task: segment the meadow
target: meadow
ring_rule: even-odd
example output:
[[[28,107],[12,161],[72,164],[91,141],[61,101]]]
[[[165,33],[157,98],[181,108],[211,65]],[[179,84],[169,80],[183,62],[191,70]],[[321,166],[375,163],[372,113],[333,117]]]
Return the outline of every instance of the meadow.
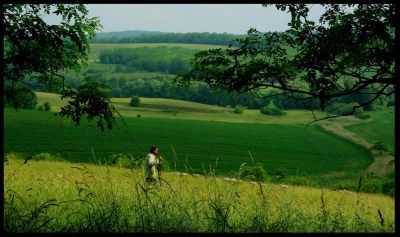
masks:
[[[345,128],[350,131],[365,139],[371,143],[374,143],[380,141],[384,142],[388,145],[390,150],[394,153],[395,130],[395,126],[394,121],[395,123],[394,107],[389,107],[386,111],[372,112],[366,112],[366,114],[370,115],[372,119],[365,123],[356,124],[347,126]]]
[[[83,121],[80,127],[75,127],[71,121],[55,116],[53,112],[24,110],[16,111],[6,108],[4,122],[4,146],[5,152],[20,152],[29,155],[45,152],[53,154],[60,154],[64,159],[75,162],[100,162],[104,164],[118,154],[132,155],[137,156],[145,154],[151,145],[158,145],[162,153],[177,170],[183,171],[191,168],[199,172],[205,169],[213,168],[219,174],[227,174],[231,171],[238,170],[242,163],[260,162],[270,174],[274,174],[277,169],[283,168],[288,170],[289,174],[305,175],[322,174],[346,170],[351,173],[363,170],[372,162],[372,158],[368,151],[361,147],[351,143],[344,139],[325,132],[318,126],[311,126],[307,128],[303,125],[289,124],[269,124],[221,122],[200,120],[133,117],[126,117],[122,120],[117,120],[118,124],[110,131],[102,132],[91,123]],[[93,153],[97,160],[93,161]]]
[[[106,50],[108,50],[116,48],[131,48],[152,47],[158,47],[162,46],[171,47],[177,47],[191,49],[205,50],[209,49],[220,48],[227,48],[226,46],[216,45],[195,44],[167,43],[132,43],[120,44],[100,43],[90,44],[91,49],[90,56],[90,61],[92,62],[98,60],[101,51]]]
[[[394,199],[381,195],[305,187],[277,185],[269,183],[258,183],[246,181],[234,182],[215,177],[211,174],[203,176],[194,176],[175,173],[164,173],[162,185],[149,187],[143,184],[143,169],[127,169],[61,161],[28,161],[25,165],[23,158],[10,154],[4,166],[4,215],[8,217],[4,219],[4,229],[8,232],[188,232],[297,232],[305,233],[312,232],[324,233],[329,232],[394,232]]]

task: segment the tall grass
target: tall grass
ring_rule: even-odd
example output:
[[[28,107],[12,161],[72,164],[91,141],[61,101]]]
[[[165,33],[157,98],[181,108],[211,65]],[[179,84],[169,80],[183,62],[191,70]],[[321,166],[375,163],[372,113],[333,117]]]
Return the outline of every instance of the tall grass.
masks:
[[[385,196],[357,193],[342,193],[330,190],[290,186],[286,188],[268,183],[230,182],[207,174],[197,177],[172,173],[163,173],[162,177],[164,181],[161,186],[143,184],[143,169],[125,169],[114,167],[78,164],[57,161],[28,161],[25,165],[22,160],[10,159],[4,166],[4,227],[6,232],[216,232],[220,233],[225,232],[394,232],[394,199]]]

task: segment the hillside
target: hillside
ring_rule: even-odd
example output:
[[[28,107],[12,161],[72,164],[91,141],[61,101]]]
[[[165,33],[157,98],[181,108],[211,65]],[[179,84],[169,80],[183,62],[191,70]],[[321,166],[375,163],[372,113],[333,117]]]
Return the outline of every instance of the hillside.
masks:
[[[110,167],[55,161],[29,161],[25,165],[20,158],[10,156],[8,161],[4,166],[4,210],[10,218],[5,219],[4,225],[5,231],[46,232],[166,232],[322,232],[394,232],[394,198],[378,195],[295,186],[277,185],[268,183],[234,182],[210,176],[192,176],[179,173],[162,173],[164,181],[162,186],[150,188],[143,186],[143,169],[132,170]]]
[[[313,115],[310,111],[302,110],[286,110],[287,114],[283,117],[265,115],[261,114],[259,110],[251,109],[247,109],[241,114],[234,113],[232,108],[223,107],[179,100],[159,98],[141,98],[142,107],[129,107],[130,98],[112,98],[112,102],[121,114],[122,115],[128,117],[137,117],[139,114],[141,117],[160,118],[170,118],[179,119],[202,120],[228,122],[255,123],[280,124],[292,124],[305,125],[313,119]],[[38,99],[38,103],[50,102],[52,106],[52,111],[59,111],[60,107],[66,103],[65,101],[61,100],[59,96],[51,93],[37,92]],[[320,118],[327,115],[326,113],[319,111],[314,111],[315,117]],[[327,121],[323,121],[320,123],[324,123]]]
[[[129,99],[113,98],[113,102],[124,118],[117,118],[117,124],[112,131],[100,132],[94,124],[83,120],[81,126],[76,128],[71,122],[54,116],[52,112],[21,110],[17,112],[5,109],[5,152],[21,152],[27,155],[43,152],[59,154],[68,160],[76,162],[97,162],[105,163],[118,154],[141,156],[152,145],[158,145],[172,166],[182,171],[189,169],[199,172],[205,169],[213,169],[220,174],[228,174],[232,171],[237,171],[242,163],[260,162],[271,175],[275,175],[278,169],[284,168],[292,175],[310,175],[314,177],[330,173],[332,177],[339,178],[355,177],[373,161],[371,155],[363,148],[324,131],[318,126],[305,127],[305,122],[310,120],[312,115],[306,111],[289,111],[285,117],[278,117],[262,115],[257,111],[247,110],[241,115],[233,113],[232,109],[183,101],[152,98],[142,98],[142,107],[128,107]],[[63,103],[56,94],[38,93],[39,103],[50,102],[53,111],[57,111]]]

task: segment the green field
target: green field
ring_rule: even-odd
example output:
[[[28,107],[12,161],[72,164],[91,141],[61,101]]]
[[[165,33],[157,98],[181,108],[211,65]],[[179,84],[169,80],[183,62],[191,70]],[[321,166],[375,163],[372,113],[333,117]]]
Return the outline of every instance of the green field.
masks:
[[[310,111],[302,110],[288,110],[284,112],[288,113],[284,117],[264,115],[258,110],[252,109],[247,109],[241,114],[235,114],[232,109],[223,107],[198,103],[179,100],[158,98],[141,98],[141,107],[129,107],[130,98],[112,98],[112,102],[121,114],[125,117],[136,117],[139,115],[146,118],[159,118],[182,119],[214,121],[228,122],[251,123],[286,124],[295,124],[304,126],[309,122],[313,120],[313,116]],[[49,93],[37,92],[39,105],[48,102],[52,105],[52,111],[58,112],[61,106],[65,105],[66,101],[60,99],[59,95]],[[326,113],[318,111],[313,111],[317,118],[321,118],[327,115]],[[322,121],[319,123],[324,123],[327,121]]]
[[[124,117],[125,125],[120,120],[116,127],[111,131],[102,132],[84,120],[80,127],[75,127],[72,123],[55,116],[53,112],[23,110],[17,111],[5,109],[4,128],[5,152],[21,152],[27,155],[44,152],[59,154],[67,160],[77,162],[93,162],[93,158],[104,162],[110,160],[113,155],[120,153],[142,154],[148,150],[151,145],[157,145],[168,160],[173,164],[174,156],[171,145],[175,148],[177,156],[175,161],[179,170],[185,170],[185,164],[187,158],[187,166],[199,170],[212,167],[220,174],[226,174],[232,171],[237,171],[242,163],[251,163],[250,152],[256,162],[262,163],[267,171],[274,175],[277,168],[285,168],[292,174],[318,174],[343,171],[352,172],[358,172],[365,168],[372,162],[372,158],[366,150],[343,139],[324,132],[317,125],[306,128],[301,125],[281,124],[233,123],[206,121],[197,121],[185,119],[139,118]]]
[[[100,52],[104,50],[108,50],[116,48],[129,48],[150,47],[158,47],[162,46],[171,47],[177,47],[204,50],[218,48],[226,48],[226,46],[215,45],[193,44],[189,44],[167,43],[138,43],[116,44],[109,44],[95,43],[90,45],[91,49],[90,57],[90,61],[94,61],[98,59]]]
[[[373,112],[366,112],[366,114],[370,115],[372,119],[370,122],[347,126],[345,128],[372,143],[379,142],[377,141],[382,141],[388,144],[391,150],[394,151],[395,131],[395,125],[394,123],[395,119],[394,110],[394,106],[385,111]]]

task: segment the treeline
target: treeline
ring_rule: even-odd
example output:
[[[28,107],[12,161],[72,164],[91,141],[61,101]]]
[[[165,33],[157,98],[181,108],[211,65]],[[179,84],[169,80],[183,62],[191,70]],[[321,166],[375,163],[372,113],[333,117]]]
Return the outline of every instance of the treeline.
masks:
[[[173,33],[151,34],[143,34],[139,36],[121,37],[95,37],[89,40],[91,44],[92,43],[175,43],[198,44],[222,45],[226,46],[230,44],[234,46],[238,46],[237,42],[233,40],[244,36],[225,33],[212,33],[204,32],[202,33]]]
[[[140,78],[135,78],[123,76],[107,78],[104,73],[93,71],[86,75],[97,80],[105,84],[111,88],[112,97],[121,98],[126,98],[136,96],[154,98],[163,98],[176,99],[214,105],[234,107],[238,105],[244,106],[250,109],[260,109],[272,102],[277,108],[285,110],[288,109],[307,109],[319,110],[319,100],[306,101],[293,99],[281,94],[276,90],[272,90],[267,93],[270,97],[262,99],[249,92],[245,93],[228,93],[222,90],[215,90],[203,83],[194,83],[188,88],[175,86],[172,82],[173,76],[169,75],[160,75],[152,77]],[[338,104],[362,103],[369,100],[371,95],[365,90],[361,93],[331,100],[328,105],[327,111]],[[373,103],[362,108],[367,111],[376,110],[382,110],[387,106],[394,106],[395,102],[395,95],[389,96],[381,96]],[[80,80],[73,76],[66,76],[65,83],[67,87],[78,88],[80,84]],[[43,87],[37,87],[32,80],[30,86],[37,91],[48,91]],[[278,95],[270,96],[274,94],[280,94]]]
[[[250,92],[244,93],[239,93],[235,92],[229,93],[225,91],[212,89],[205,83],[194,83],[189,87],[179,87],[173,84],[172,80],[174,76],[160,75],[152,77],[142,78],[130,78],[127,76],[123,76],[107,78],[101,73],[88,73],[87,75],[96,79],[110,87],[112,90],[112,97],[121,98],[126,98],[134,96],[157,98],[163,98],[176,99],[214,105],[235,107],[237,105],[241,105],[251,109],[259,109],[270,103],[271,100],[278,108],[289,109],[307,109],[311,107],[317,109],[319,104],[317,100],[312,103],[299,103],[292,99],[281,96],[276,96],[266,99],[260,99]],[[70,87],[78,88],[79,84],[79,81],[72,77],[66,77],[66,84]]]
[[[105,50],[100,52],[99,59],[100,63],[105,64],[117,64],[115,71],[118,72],[133,72],[138,71],[159,72],[175,74],[180,71],[189,69],[189,60],[195,53],[199,51],[198,49],[191,49],[179,47],[169,47],[161,46],[159,47],[123,48],[116,48],[112,50]]]

